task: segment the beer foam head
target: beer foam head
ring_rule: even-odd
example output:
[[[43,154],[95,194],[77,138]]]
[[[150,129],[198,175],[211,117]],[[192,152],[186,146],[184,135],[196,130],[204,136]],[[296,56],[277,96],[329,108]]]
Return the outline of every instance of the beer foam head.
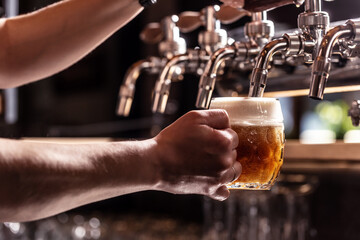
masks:
[[[229,115],[231,123],[256,125],[254,124],[265,125],[277,125],[283,122],[283,117],[279,100],[272,98],[262,98],[222,97],[217,98],[213,98],[211,102],[210,109],[225,109]]]

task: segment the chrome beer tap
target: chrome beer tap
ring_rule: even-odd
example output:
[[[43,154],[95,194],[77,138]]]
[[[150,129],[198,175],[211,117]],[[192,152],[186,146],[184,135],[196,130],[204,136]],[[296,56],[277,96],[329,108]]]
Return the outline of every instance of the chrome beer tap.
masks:
[[[337,43],[339,47],[338,52],[340,54],[345,58],[349,58],[359,56],[359,52],[357,48],[360,46],[360,20],[348,20],[345,24],[337,26],[328,31],[321,42],[319,50],[316,58],[313,65],[311,76],[310,86],[309,97],[316,99],[323,99],[323,96],[327,80],[328,80],[331,67],[333,50]]]
[[[140,38],[147,43],[159,43],[158,47],[161,58],[153,56],[143,60],[138,61],[131,66],[127,71],[125,75],[124,80],[119,92],[119,101],[116,113],[121,116],[128,116],[130,112],[131,107],[134,96],[136,82],[142,72],[146,70],[151,74],[158,74],[163,68],[167,61],[175,55],[186,53],[186,42],[180,35],[179,29],[176,25],[179,16],[173,15],[165,18],[159,23],[149,23],[140,34]]]
[[[271,60],[276,53],[280,53],[284,56],[288,58],[290,57],[299,59],[304,64],[312,64],[320,46],[322,40],[327,31],[329,24],[329,15],[325,12],[321,11],[321,0],[305,0],[304,7],[305,11],[298,16],[298,25],[300,32],[289,33],[285,34],[280,38],[272,41],[265,45],[257,58],[255,68],[254,68],[251,76],[249,94],[250,97],[262,97],[267,83],[268,70],[270,67]]]
[[[196,103],[196,107],[199,108],[208,109],[212,95],[214,89],[218,71],[223,62],[231,58],[233,62],[250,63],[246,65],[251,65],[252,60],[257,56],[260,50],[274,35],[274,25],[272,21],[267,20],[267,11],[260,12],[252,13],[252,21],[245,24],[245,33],[247,40],[242,42],[236,42],[231,45],[229,45],[216,51],[212,54],[210,59],[207,63],[204,72],[201,77],[199,85],[199,89]]]
[[[336,44],[338,47],[336,54],[340,54],[343,58],[347,59],[355,57],[360,57],[359,49],[360,45],[360,20],[348,20],[345,24],[336,26],[327,32],[322,41],[316,58],[313,65],[311,75],[309,97],[316,99],[322,100],[327,81],[330,73],[332,61],[332,56],[335,52],[333,51]],[[354,100],[347,114],[351,117],[353,126],[359,126],[360,113],[359,100]]]
[[[236,9],[226,6],[222,7],[216,6],[209,6],[205,8],[200,12],[185,12],[179,15],[179,19],[178,26],[182,32],[189,32],[194,30],[201,26],[205,26],[205,30],[198,35],[198,41],[200,48],[190,49],[185,53],[183,54],[176,55],[168,61],[163,69],[157,82],[156,81],[152,110],[154,112],[164,113],[167,103],[169,95],[173,72],[175,67],[182,63],[187,63],[186,70],[188,72],[192,72],[197,73],[199,69],[202,69],[205,62],[209,60],[211,54],[218,49],[224,47],[228,41],[227,32],[223,29],[221,29],[219,17],[223,19],[224,23],[230,23],[247,14],[243,10],[240,14]]]

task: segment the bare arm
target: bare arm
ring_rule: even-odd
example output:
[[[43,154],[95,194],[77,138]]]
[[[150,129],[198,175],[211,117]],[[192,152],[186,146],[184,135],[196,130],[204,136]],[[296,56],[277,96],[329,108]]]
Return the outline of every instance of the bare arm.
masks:
[[[229,192],[224,185],[240,175],[241,169],[240,163],[236,162],[236,147],[238,143],[237,134],[230,129],[227,114],[219,109],[209,111],[196,111],[188,113],[164,130],[155,138],[143,141],[83,144],[71,145],[27,142],[2,139],[0,145],[0,221],[28,221],[46,217],[89,203],[129,193],[147,190],[158,190],[178,194],[203,194],[219,200],[224,200],[229,196]],[[233,165],[236,170],[236,176],[231,168]]]
[[[47,77],[56,73],[68,67],[82,58],[100,44],[112,34],[136,16],[143,8],[139,5],[138,0],[65,0],[32,13],[8,19],[0,19],[0,88],[5,88],[17,86]]]
[[[81,144],[61,144],[28,142],[8,140],[0,140],[1,149],[0,154],[1,158],[0,169],[0,221],[24,221],[36,219],[52,215],[88,203],[124,194],[154,188],[157,176],[153,175],[152,162],[145,162],[145,154],[150,157],[151,151],[155,144],[154,140],[134,142],[125,142]]]

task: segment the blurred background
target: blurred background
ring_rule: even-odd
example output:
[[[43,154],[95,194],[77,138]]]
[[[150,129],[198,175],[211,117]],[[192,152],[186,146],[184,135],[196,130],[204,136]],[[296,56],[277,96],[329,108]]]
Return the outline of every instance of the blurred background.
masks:
[[[360,201],[360,175],[356,172],[330,171],[307,171],[292,169],[284,172],[273,190],[265,192],[234,191],[229,200],[221,203],[196,195],[179,196],[158,192],[143,192],[120,197],[82,207],[48,219],[27,223],[5,223],[0,226],[0,239],[246,239],[250,240],[263,239],[358,239],[360,231],[358,218],[360,211],[356,204]],[[185,73],[183,81],[172,84],[170,97],[165,114],[152,114],[151,109],[152,92],[157,76],[143,73],[137,82],[133,105],[129,117],[120,117],[116,115],[119,89],[128,68],[136,61],[158,55],[157,45],[143,43],[139,37],[141,31],[149,22],[159,22],[165,17],[185,11],[199,11],[206,6],[221,3],[213,0],[159,0],[157,4],[146,9],[138,16],[78,63],[67,69],[49,78],[11,90],[1,90],[3,110],[1,117],[0,137],[13,138],[60,137],[93,137],[110,138],[116,140],[148,138],[154,136],[163,128],[188,111],[194,109],[199,80],[197,75]],[[322,102],[303,97],[280,98],[285,119],[286,138],[298,140],[306,130],[331,130],[337,140],[342,140],[346,132],[355,129],[346,115],[352,100],[359,98],[358,92],[326,94]],[[323,3],[323,10],[328,12],[332,22],[360,17],[360,2],[351,0],[338,0]],[[288,5],[268,12],[268,19],[274,21],[276,32],[297,28],[297,16],[304,8]],[[31,12],[56,2],[49,0],[29,0],[25,1],[9,0],[3,1],[7,16]],[[251,18],[245,17],[239,21],[222,27],[234,36],[241,34],[242,26]],[[189,48],[196,48],[199,29],[182,35]]]
[[[1,128],[2,136],[11,137],[102,137],[107,136],[117,138],[139,137],[144,138],[152,136],[160,129],[187,111],[195,108],[195,102],[199,77],[189,73],[184,77],[184,81],[172,85],[168,109],[165,115],[155,115],[151,113],[151,106],[152,92],[157,76],[149,74],[141,74],[136,87],[133,106],[129,117],[125,118],[117,116],[115,112],[117,104],[119,89],[128,68],[137,61],[152,56],[159,56],[157,44],[148,44],[141,41],[139,35],[142,29],[150,22],[160,22],[164,17],[187,11],[199,11],[208,5],[221,4],[217,1],[205,0],[193,1],[187,0],[181,1],[168,1],[160,0],[158,4],[146,9],[138,16],[78,63],[54,76],[19,88],[15,104],[8,106],[8,101],[3,101],[6,107]],[[284,108],[287,138],[298,138],[301,131],[310,127],[308,122],[327,122],[322,128],[333,128],[337,133],[337,137],[341,138],[345,132],[351,128],[347,117],[341,117],[336,113],[336,117],[328,116],[329,112],[340,111],[339,107],[346,111],[346,105],[356,98],[357,93],[329,94],[325,96],[326,103],[312,100],[305,97],[282,99]],[[302,12],[304,8],[291,5],[268,11],[268,18],[274,22],[276,31],[280,32],[297,28],[297,15]],[[331,17],[331,21],[338,21],[358,17],[356,9],[358,4],[348,0],[323,2],[323,9],[328,12]],[[46,6],[57,1],[36,0],[29,0],[18,4],[20,13],[26,13]],[[241,27],[251,18],[246,17],[234,23],[221,26],[232,35],[236,36],[243,31]],[[203,29],[199,29],[181,35],[186,41],[188,48],[193,48],[197,46],[197,34]],[[327,111],[327,117],[323,113],[316,117],[311,114],[325,108],[338,110]],[[339,126],[330,126],[337,123]],[[145,119],[153,121],[141,121]],[[344,126],[339,129],[340,124]]]

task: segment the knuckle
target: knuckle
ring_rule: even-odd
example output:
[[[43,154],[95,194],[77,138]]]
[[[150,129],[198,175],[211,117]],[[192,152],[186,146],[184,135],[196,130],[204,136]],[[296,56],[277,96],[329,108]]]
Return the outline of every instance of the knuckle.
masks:
[[[233,143],[233,139],[230,134],[226,134],[226,132],[219,131],[215,131],[214,138],[214,144],[220,152],[227,152],[231,150]]]
[[[226,110],[222,109],[211,109],[213,110],[208,110],[208,113],[213,117],[221,120],[225,122],[229,122],[229,116]]]
[[[232,167],[234,160],[231,156],[226,156],[222,157],[222,166],[224,169],[228,169]]]
[[[228,115],[226,110],[222,109],[211,109],[207,111],[210,113],[212,113],[218,115],[218,116],[228,118]]]
[[[239,143],[239,139],[238,135],[233,129],[229,128],[228,131],[230,133],[232,140],[238,144]]]
[[[189,112],[186,115],[187,118],[195,122],[197,122],[204,118],[205,116],[204,117],[205,113],[202,111],[193,110]]]
[[[224,150],[229,151],[231,151],[233,143],[233,140],[231,136],[227,135],[226,134],[223,138],[222,142],[223,146],[222,146]]]
[[[219,155],[214,161],[214,165],[217,176],[221,176],[225,171],[232,167],[234,160],[228,155]]]

